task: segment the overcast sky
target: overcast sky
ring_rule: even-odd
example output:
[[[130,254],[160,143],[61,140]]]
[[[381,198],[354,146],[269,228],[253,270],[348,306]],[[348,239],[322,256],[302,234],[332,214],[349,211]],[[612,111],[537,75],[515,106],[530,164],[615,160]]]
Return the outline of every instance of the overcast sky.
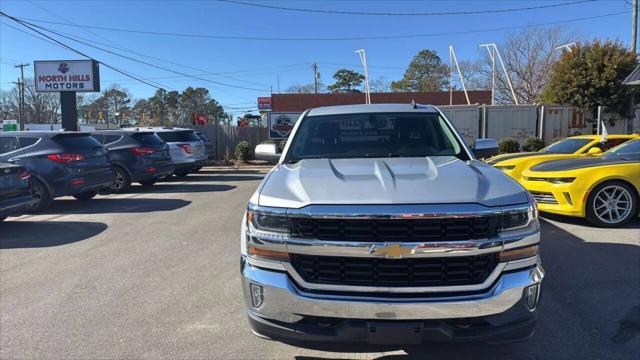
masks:
[[[448,45],[454,45],[459,60],[475,60],[479,55],[478,43],[500,42],[510,30],[496,30],[462,34],[463,32],[557,22],[586,38],[617,39],[629,44],[631,28],[631,0],[579,2],[575,0],[543,1],[269,1],[242,0],[250,3],[302,9],[378,13],[420,13],[478,11],[490,11],[576,2],[570,5],[513,12],[434,16],[373,16],[284,10],[213,1],[29,1],[1,0],[0,7],[3,12],[100,47],[182,73],[190,75],[215,73],[198,76],[227,85],[194,79],[139,63],[63,38],[58,39],[96,59],[170,89],[181,90],[187,86],[201,86],[209,89],[213,97],[229,108],[255,108],[257,96],[268,96],[271,88],[284,90],[291,85],[313,82],[311,63],[317,62],[324,84],[332,84],[331,75],[339,68],[346,67],[361,71],[359,57],[352,51],[362,48],[366,49],[372,79],[383,76],[390,80],[399,79],[410,60],[420,50],[426,48],[435,50],[448,63]],[[3,16],[0,27],[0,83],[2,89],[9,89],[19,74],[13,65],[20,62],[31,63],[35,60],[81,59],[82,56],[14,29],[31,31]],[[101,71],[102,88],[117,82],[137,97],[149,97],[155,89],[102,66]],[[256,38],[261,39],[229,39],[136,33],[47,23],[40,20],[62,23],[154,32]],[[341,40],[351,38],[452,33],[460,34],[419,36],[406,38]],[[26,76],[32,77],[32,64],[26,71]],[[579,21],[567,20],[598,17]],[[310,38],[333,39],[319,41]],[[152,57],[143,57],[130,51]]]

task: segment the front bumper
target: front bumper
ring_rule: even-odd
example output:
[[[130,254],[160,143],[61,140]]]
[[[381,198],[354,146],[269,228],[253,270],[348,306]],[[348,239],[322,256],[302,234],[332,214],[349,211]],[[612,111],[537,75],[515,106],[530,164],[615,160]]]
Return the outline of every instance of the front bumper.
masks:
[[[552,202],[537,202],[539,211],[568,216],[579,217],[585,217],[585,204],[587,192],[574,184],[553,184],[543,181],[523,180],[519,181],[526,189],[532,193],[544,194],[552,199]]]
[[[544,277],[544,270],[540,263],[531,268],[503,273],[486,292],[444,297],[419,297],[387,298],[379,294],[374,297],[309,293],[299,289],[286,273],[254,267],[242,260],[242,275],[243,289],[251,323],[255,333],[282,341],[367,341],[371,321],[382,321],[396,324],[407,323],[411,326],[418,324],[423,329],[420,340],[479,341],[499,341],[525,338],[531,334],[535,321],[535,310],[531,311],[525,305],[525,289],[536,284],[540,285]],[[260,285],[262,289],[262,304],[257,307],[253,306],[250,284]],[[313,319],[333,325],[312,326]],[[462,327],[455,325],[461,321],[465,323]],[[475,326],[467,326],[468,321]]]

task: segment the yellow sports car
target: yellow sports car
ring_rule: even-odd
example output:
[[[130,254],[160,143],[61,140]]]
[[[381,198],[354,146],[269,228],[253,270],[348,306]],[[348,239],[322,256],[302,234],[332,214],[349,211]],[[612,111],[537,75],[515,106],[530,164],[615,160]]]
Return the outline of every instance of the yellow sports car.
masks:
[[[590,222],[598,226],[611,227],[623,225],[638,216],[638,203],[640,199],[640,138],[618,146],[597,157],[550,161],[539,164],[523,172],[520,183],[531,192],[537,202],[540,211],[585,218]]]
[[[589,156],[596,156],[607,150],[623,143],[631,139],[640,138],[640,134],[633,135],[608,135],[605,142],[601,142],[601,135],[585,135],[570,137],[554,143],[544,148],[537,152],[525,152],[499,155],[491,158],[485,162],[501,170],[519,182],[523,171],[541,162],[560,159],[568,159]]]

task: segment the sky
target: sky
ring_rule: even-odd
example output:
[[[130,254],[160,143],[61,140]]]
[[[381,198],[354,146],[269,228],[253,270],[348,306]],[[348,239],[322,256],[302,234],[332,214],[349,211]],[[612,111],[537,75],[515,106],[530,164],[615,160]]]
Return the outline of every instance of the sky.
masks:
[[[366,49],[370,79],[400,80],[413,55],[423,49],[433,49],[448,63],[448,45],[454,46],[458,60],[476,60],[481,54],[479,44],[492,42],[499,43],[516,27],[555,23],[586,39],[617,39],[629,45],[631,36],[631,0],[579,1],[575,0],[481,1],[466,0],[454,1],[324,1],[240,0],[251,4],[324,11],[387,13],[482,12],[478,14],[427,16],[375,16],[286,10],[217,1],[59,1],[1,0],[0,9],[7,14],[107,50],[165,68],[161,69],[137,62],[49,33],[53,37],[95,59],[170,90],[181,90],[188,86],[203,87],[230,112],[241,114],[256,107],[257,97],[284,90],[291,85],[313,83],[312,63],[317,63],[322,81],[327,85],[333,83],[332,75],[339,68],[348,68],[363,72],[360,60],[353,50]],[[16,63],[31,63],[25,70],[25,77],[33,77],[33,60],[74,60],[83,56],[28,34],[34,32],[5,17],[0,17],[0,89],[9,90],[19,75]],[[101,88],[118,83],[136,98],[152,96],[156,88],[101,66]],[[497,10],[571,3],[575,4],[563,6],[514,12],[486,13]],[[198,35],[199,37],[137,33],[125,30]],[[420,35],[406,38],[358,39],[364,37],[385,37],[398,35]],[[91,28],[85,25],[123,30],[119,31]],[[568,20],[598,17],[574,22]],[[51,22],[79,25],[83,27],[57,24]],[[197,75],[198,79],[181,75]]]

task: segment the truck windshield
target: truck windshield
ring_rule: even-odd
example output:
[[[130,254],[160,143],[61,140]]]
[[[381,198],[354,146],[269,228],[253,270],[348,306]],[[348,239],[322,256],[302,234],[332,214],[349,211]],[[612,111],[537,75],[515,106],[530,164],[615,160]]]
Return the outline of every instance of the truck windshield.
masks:
[[[457,156],[466,160],[468,156],[460,144],[446,121],[436,113],[420,113],[416,114],[398,113],[384,113],[368,114],[348,114],[306,117],[302,121],[293,138],[285,159],[289,163],[305,159],[324,158],[336,159],[343,158],[366,158],[445,156]]]

